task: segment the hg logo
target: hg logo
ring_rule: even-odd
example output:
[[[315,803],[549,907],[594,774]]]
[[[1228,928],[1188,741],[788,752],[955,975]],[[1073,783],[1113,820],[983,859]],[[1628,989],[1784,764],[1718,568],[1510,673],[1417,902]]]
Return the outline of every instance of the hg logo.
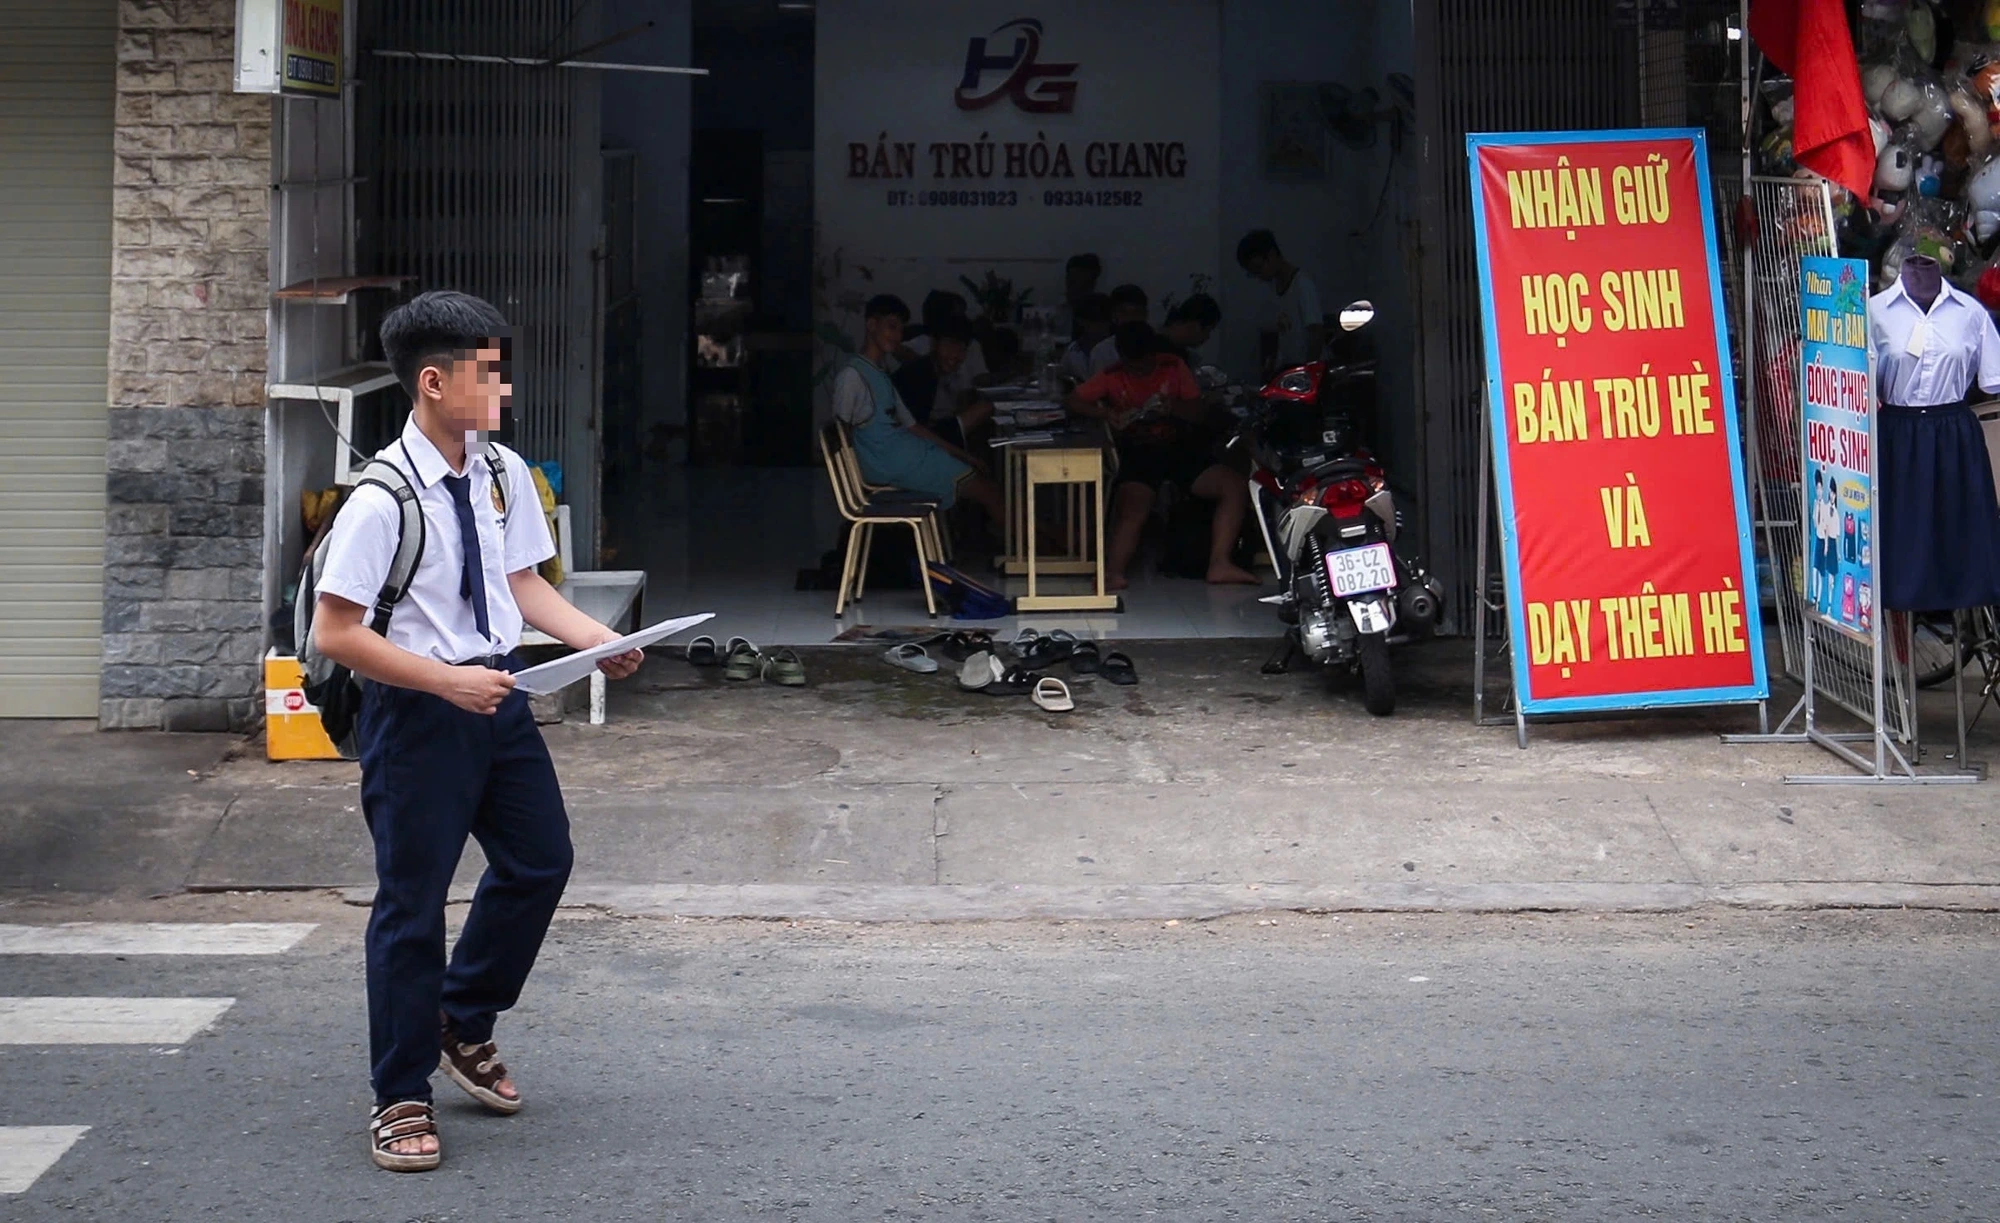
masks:
[[[1008,97],[1019,110],[1032,114],[1066,114],[1074,111],[1077,82],[1072,78],[1079,64],[1042,64],[1037,62],[1043,25],[1037,19],[1018,19],[998,27],[991,36],[974,36],[969,42],[964,76],[955,93],[956,106],[963,111],[983,110]],[[988,55],[988,39],[1010,31],[1016,32],[1012,51],[1001,55]],[[981,93],[983,79],[988,71],[1006,73],[998,85]]]

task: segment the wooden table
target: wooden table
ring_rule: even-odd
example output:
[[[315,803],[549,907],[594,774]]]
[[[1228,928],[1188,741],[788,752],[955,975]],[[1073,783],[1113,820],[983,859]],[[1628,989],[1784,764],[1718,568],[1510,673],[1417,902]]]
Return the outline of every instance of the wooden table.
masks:
[[[1028,593],[1015,599],[1016,612],[1069,611],[1122,611],[1122,598],[1107,591],[1104,565],[1106,493],[1104,452],[1100,442],[1081,436],[1060,436],[1050,444],[1006,446],[1005,483],[1008,505],[1006,553],[998,562],[1003,573],[1027,575]],[[1063,551],[1046,555],[1040,553],[1036,517],[1038,488],[1051,485],[1066,488]],[[1052,576],[1094,576],[1093,594],[1043,594],[1040,580]]]

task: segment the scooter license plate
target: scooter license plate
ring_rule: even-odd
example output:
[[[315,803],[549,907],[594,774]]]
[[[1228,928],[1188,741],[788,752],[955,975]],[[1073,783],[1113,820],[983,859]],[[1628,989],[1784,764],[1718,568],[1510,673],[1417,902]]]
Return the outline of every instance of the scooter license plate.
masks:
[[[1324,561],[1334,597],[1344,598],[1367,592],[1393,589],[1397,584],[1390,547],[1385,542],[1364,547],[1327,553]]]

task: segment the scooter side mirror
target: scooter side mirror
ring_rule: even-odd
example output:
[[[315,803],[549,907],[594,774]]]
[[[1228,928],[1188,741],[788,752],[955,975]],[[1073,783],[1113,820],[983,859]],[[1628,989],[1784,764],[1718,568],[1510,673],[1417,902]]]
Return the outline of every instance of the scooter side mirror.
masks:
[[[1353,332],[1367,325],[1375,316],[1376,311],[1371,302],[1364,300],[1360,300],[1349,304],[1341,309],[1338,318],[1339,327],[1344,331]]]

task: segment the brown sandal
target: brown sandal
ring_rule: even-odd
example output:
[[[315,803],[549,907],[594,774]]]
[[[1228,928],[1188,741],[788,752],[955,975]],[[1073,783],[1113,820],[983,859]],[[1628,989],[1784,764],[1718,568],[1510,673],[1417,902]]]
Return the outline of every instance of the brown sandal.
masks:
[[[441,1150],[427,1154],[395,1152],[390,1148],[397,1142],[439,1135],[431,1102],[411,1100],[378,1107],[371,1112],[369,1127],[372,1160],[378,1167],[395,1172],[416,1172],[434,1170],[441,1165]]]
[[[517,1114],[525,1101],[518,1096],[511,1099],[497,1092],[497,1085],[509,1077],[508,1069],[498,1058],[496,1045],[491,1041],[481,1044],[465,1044],[457,1041],[447,1018],[442,1021],[442,1053],[440,1067],[446,1075],[472,1098],[490,1110],[505,1115]]]

